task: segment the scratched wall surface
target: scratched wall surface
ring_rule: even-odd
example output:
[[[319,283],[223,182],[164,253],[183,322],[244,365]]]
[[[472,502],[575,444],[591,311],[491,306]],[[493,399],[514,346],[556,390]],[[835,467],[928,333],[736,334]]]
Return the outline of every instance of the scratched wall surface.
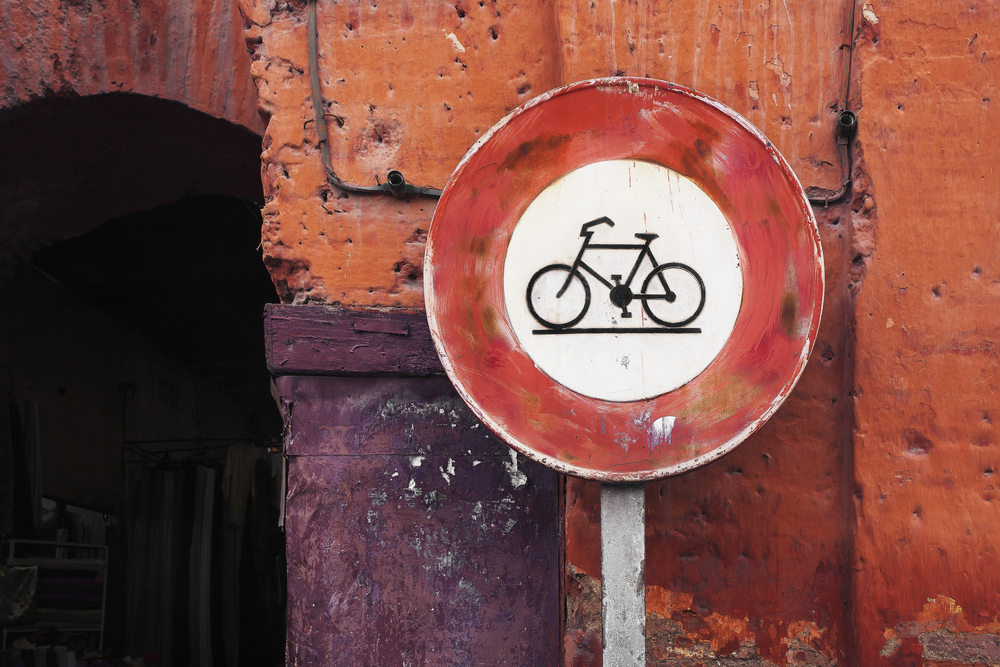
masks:
[[[854,595],[860,664],[870,665],[1000,665],[1000,547],[997,481],[1000,470],[998,345],[1000,338],[1000,132],[998,5],[994,3],[905,3],[865,6],[856,64],[861,70],[863,103],[860,139],[865,149],[878,217],[877,237],[857,306],[857,342],[855,458],[857,522]]]
[[[508,664],[556,667],[559,660],[559,560],[558,474],[516,456],[475,420],[445,378],[346,378],[290,376],[277,379],[288,424],[289,484],[286,515],[289,602],[288,653],[289,665],[428,665],[453,666]]]

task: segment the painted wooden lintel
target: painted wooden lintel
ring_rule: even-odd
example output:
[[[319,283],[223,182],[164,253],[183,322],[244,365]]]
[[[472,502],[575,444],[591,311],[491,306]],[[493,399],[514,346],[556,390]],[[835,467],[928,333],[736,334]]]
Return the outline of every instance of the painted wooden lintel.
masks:
[[[318,375],[341,376],[364,375],[414,377],[440,375],[444,372],[433,345],[424,311],[411,309],[351,308],[316,305],[298,306],[268,303],[264,312],[266,356],[268,368],[274,376],[299,375]]]

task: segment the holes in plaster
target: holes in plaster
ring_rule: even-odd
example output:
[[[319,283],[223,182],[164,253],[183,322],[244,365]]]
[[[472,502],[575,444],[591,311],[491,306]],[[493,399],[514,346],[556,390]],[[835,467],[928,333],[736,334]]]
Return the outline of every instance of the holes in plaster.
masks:
[[[935,285],[931,290],[932,295],[936,298],[940,298],[941,296],[941,286],[939,285]]]
[[[496,41],[498,38],[500,29],[498,25],[494,25],[489,28],[488,32],[492,39],[492,40]]]
[[[916,455],[927,455],[933,448],[933,442],[922,433],[914,429],[908,429],[903,434],[902,439],[903,449],[906,453]]]
[[[974,267],[972,272],[972,276],[977,278],[981,276],[982,271],[981,267],[977,265],[977,266]]]
[[[832,347],[829,343],[824,342],[821,347],[821,351],[820,355],[823,361],[828,364],[835,358],[835,353]]]

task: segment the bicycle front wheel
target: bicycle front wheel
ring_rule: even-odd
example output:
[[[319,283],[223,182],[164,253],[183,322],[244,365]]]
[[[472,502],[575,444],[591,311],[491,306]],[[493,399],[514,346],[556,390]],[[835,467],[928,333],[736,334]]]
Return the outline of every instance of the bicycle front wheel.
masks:
[[[589,308],[591,295],[589,285],[580,273],[568,265],[554,264],[542,268],[533,275],[527,287],[527,306],[532,316],[542,325],[551,329],[564,329],[574,326],[583,318]]]
[[[703,280],[692,268],[680,263],[667,263],[658,266],[647,276],[642,287],[643,308],[649,317],[658,324],[668,327],[681,327],[693,321],[700,315],[705,304],[706,292]]]

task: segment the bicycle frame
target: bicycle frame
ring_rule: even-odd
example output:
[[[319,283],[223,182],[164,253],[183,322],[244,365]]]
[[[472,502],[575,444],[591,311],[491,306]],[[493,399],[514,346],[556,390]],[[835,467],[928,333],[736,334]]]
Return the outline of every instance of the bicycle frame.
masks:
[[[623,286],[629,287],[634,279],[643,259],[648,256],[654,269],[659,266],[650,249],[651,241],[659,237],[655,234],[636,234],[646,242],[642,244],[594,244],[590,242],[594,232],[588,229],[591,225],[607,223],[612,227],[614,223],[609,219],[603,218],[584,225],[581,231],[584,241],[568,275],[566,281],[557,293],[557,298],[562,296],[571,283],[573,272],[579,269],[584,269],[611,291],[616,285],[606,279],[582,260],[585,251],[593,249],[598,250],[604,249],[613,250],[640,250],[639,254]],[[672,294],[663,277],[659,276],[666,294]],[[647,295],[635,294],[632,298],[639,299],[645,299]]]

